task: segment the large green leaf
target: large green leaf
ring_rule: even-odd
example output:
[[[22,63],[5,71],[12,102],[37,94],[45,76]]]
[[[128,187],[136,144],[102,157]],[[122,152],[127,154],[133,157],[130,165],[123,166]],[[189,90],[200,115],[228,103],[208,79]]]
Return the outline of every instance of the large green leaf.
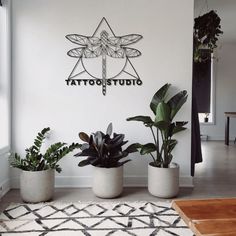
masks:
[[[139,151],[137,150],[142,147],[142,145],[138,143],[135,143],[130,145],[123,151],[126,152],[131,153]]]
[[[152,152],[157,151],[157,148],[155,144],[153,143],[148,143],[144,145],[143,145],[140,151],[140,154],[143,155],[148,154]]]
[[[171,84],[166,83],[166,84],[159,89],[154,95],[150,104],[150,107],[154,114],[156,114],[156,110],[159,103],[163,101],[164,101],[164,100],[166,96],[166,94],[168,90],[171,85]]]
[[[156,123],[162,121],[168,122],[170,121],[170,117],[171,111],[169,105],[164,102],[160,102],[157,107],[156,111],[156,115],[155,120]]]
[[[110,123],[107,128],[106,133],[107,135],[111,136],[113,128],[112,125],[112,123]]]
[[[175,95],[168,101],[168,105],[170,106],[171,110],[171,121],[177,113],[185,102],[186,102],[188,95],[187,96],[187,92],[188,91],[184,90],[180,92]]]
[[[174,126],[172,134],[174,135],[175,134],[179,132],[183,131],[187,129],[186,127],[182,127],[184,126],[189,122],[175,122],[175,126]]]
[[[89,137],[86,133],[82,132],[80,132],[79,135],[80,139],[85,142],[89,143],[90,138]]]
[[[90,160],[89,159],[85,159],[85,160],[80,161],[78,165],[80,167],[84,167],[85,166],[90,165]]]
[[[137,116],[133,117],[127,118],[127,121],[139,121],[143,122],[145,126],[150,127],[152,126],[154,122],[152,120],[149,116]]]
[[[156,127],[160,130],[164,130],[163,131],[168,129],[170,125],[170,122],[162,121],[158,121],[160,122],[155,122],[154,125]]]

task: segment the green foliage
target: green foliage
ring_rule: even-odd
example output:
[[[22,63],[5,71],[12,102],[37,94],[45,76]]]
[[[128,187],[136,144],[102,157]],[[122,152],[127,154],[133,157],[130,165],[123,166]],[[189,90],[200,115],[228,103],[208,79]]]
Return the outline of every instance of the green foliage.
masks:
[[[193,56],[194,62],[203,62],[209,58],[203,53],[202,49],[209,49],[212,54],[214,50],[217,46],[218,37],[222,34],[223,34],[223,31],[221,31],[221,20],[220,18],[215,11],[211,10],[211,11],[205,14],[194,19],[194,35],[193,33],[194,49]]]
[[[62,143],[60,142],[53,144],[48,148],[44,154],[40,152],[43,142],[45,139],[46,135],[50,130],[50,128],[45,128],[39,133],[38,133],[34,141],[34,144],[29,148],[24,151],[26,151],[26,155],[24,159],[20,157],[17,153],[12,154],[10,158],[10,163],[12,167],[18,168],[27,171],[38,171],[50,169],[54,169],[58,172],[61,172],[61,168],[58,164],[58,163],[62,158],[75,149],[80,147],[81,146],[77,143],[73,143],[67,147],[66,143]]]
[[[171,85],[167,83],[158,90],[154,95],[150,104],[150,107],[153,112],[155,116],[153,121],[149,116],[137,116],[128,118],[127,121],[138,121],[142,122],[145,126],[150,128],[152,135],[153,135],[154,143],[149,143],[142,145],[137,143],[136,146],[139,150],[141,155],[150,154],[153,160],[153,166],[159,167],[168,168],[171,162],[173,157],[172,152],[175,147],[177,143],[177,139],[173,139],[173,135],[187,129],[184,127],[188,122],[180,121],[173,121],[174,118],[183,105],[187,99],[187,91],[183,90],[178,93],[168,100],[167,99],[167,93]],[[156,134],[153,132],[156,128]]]
[[[129,141],[124,141],[124,134],[119,134],[113,133],[113,137],[111,137],[112,133],[112,123],[110,123],[107,129],[106,134],[101,131],[94,132],[90,136],[83,132],[80,132],[79,135],[80,139],[85,142],[80,146],[81,152],[80,152],[74,156],[78,157],[85,156],[88,158],[87,159],[80,161],[78,165],[81,167],[88,165],[92,165],[95,166],[108,168],[117,167],[121,166],[130,161],[131,160],[126,160],[120,161],[131,153],[138,151],[139,144],[132,144],[124,150],[121,148]]]

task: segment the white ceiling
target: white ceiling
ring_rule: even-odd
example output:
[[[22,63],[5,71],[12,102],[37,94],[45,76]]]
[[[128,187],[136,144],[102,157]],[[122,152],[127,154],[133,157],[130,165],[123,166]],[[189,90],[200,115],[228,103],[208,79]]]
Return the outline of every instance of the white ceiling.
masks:
[[[221,22],[222,31],[225,33],[220,37],[220,41],[222,42],[229,43],[236,43],[236,0],[195,0],[195,17],[203,14],[211,10],[216,10],[222,21]],[[207,8],[207,4],[208,6],[208,10]]]

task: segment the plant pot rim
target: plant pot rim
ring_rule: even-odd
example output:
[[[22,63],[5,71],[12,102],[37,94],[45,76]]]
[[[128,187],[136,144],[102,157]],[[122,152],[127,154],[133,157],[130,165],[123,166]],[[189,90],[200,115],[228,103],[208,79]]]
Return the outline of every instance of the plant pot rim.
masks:
[[[151,167],[161,169],[174,169],[179,168],[179,164],[174,162],[171,162],[168,168],[158,167],[152,165],[153,162],[150,162],[149,165]]]
[[[94,168],[105,169],[116,169],[124,167],[123,166],[122,164],[121,166],[115,167],[105,167],[93,166]]]
[[[35,171],[21,170],[22,172],[29,173],[40,173],[52,171],[56,171],[53,169],[47,169],[45,170]]]

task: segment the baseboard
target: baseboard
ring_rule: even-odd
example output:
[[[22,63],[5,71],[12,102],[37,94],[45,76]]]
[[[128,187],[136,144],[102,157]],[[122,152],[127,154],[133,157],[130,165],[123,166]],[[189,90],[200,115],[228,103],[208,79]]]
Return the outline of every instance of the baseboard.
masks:
[[[73,177],[67,176],[56,176],[55,183],[55,187],[58,188],[86,188],[91,187],[92,183],[92,177],[90,176],[77,176]],[[146,187],[147,185],[147,177],[145,176],[125,176],[124,179],[124,186],[127,187]],[[190,176],[181,176],[180,179],[180,187],[193,187],[193,178]],[[13,178],[15,179],[11,179],[11,188],[19,188],[19,179],[17,178]]]
[[[11,186],[10,185],[10,179],[5,180],[4,182],[0,183],[0,199],[9,191]]]

